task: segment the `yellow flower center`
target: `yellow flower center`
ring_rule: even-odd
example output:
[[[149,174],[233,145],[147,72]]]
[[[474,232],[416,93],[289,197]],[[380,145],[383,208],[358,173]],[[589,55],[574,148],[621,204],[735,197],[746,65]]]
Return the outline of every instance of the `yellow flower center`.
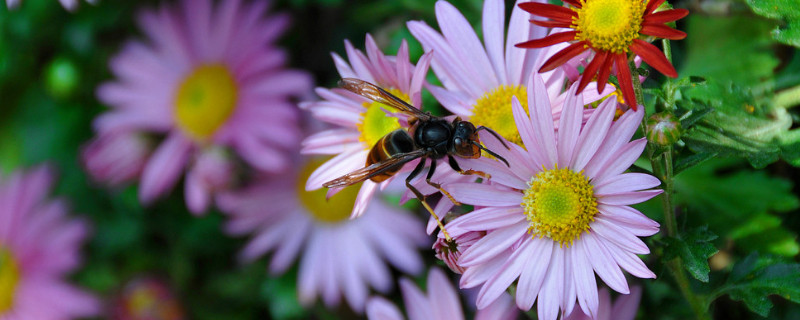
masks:
[[[593,193],[593,187],[582,173],[576,173],[569,169],[556,169],[545,170],[534,176],[528,184],[529,188],[524,191],[522,206],[530,225],[529,232],[532,236],[547,237],[561,244],[569,246],[584,232],[588,232],[589,226],[598,212],[597,207],[597,201]]]
[[[18,284],[20,276],[20,271],[16,261],[10,251],[0,245],[0,315],[4,314],[13,307],[14,298],[17,284]]]
[[[348,219],[354,206],[357,194],[360,189],[361,183],[348,187],[326,200],[327,188],[323,188],[312,191],[306,191],[305,186],[306,182],[313,171],[317,169],[324,161],[322,160],[314,160],[308,162],[302,169],[297,186],[297,190],[301,203],[307,210],[312,217],[321,222],[328,223],[337,223],[342,221]]]
[[[228,68],[221,64],[206,64],[198,67],[184,79],[178,90],[175,100],[175,113],[177,125],[189,136],[200,141],[207,139],[225,122],[233,111],[237,101],[237,85]]]
[[[468,120],[477,126],[483,125],[492,129],[511,142],[524,147],[516,126],[512,110],[511,97],[515,96],[528,114],[527,97],[527,92],[525,87],[520,85],[514,86],[501,85],[495,89],[486,93],[480,98],[476,102],[472,110],[473,114]]]
[[[577,14],[577,18],[573,18],[571,27],[578,31],[576,40],[582,41],[586,40],[590,42],[592,47],[600,51],[609,51],[615,53],[626,53],[632,41],[638,37],[646,6],[643,0],[581,0],[582,8],[572,8]]]
[[[364,106],[367,110],[361,114],[363,120],[357,126],[361,134],[359,140],[363,142],[369,149],[385,135],[401,127],[398,118],[387,115],[384,109],[389,112],[398,112],[398,110],[392,107],[376,102],[365,102]],[[407,94],[395,89],[386,89],[387,91],[406,102],[411,102]]]

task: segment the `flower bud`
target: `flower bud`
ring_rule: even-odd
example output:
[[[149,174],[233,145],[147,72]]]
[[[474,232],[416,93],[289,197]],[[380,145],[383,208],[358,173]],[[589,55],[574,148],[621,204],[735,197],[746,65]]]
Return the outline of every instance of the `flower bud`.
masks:
[[[646,123],[647,133],[646,137],[649,142],[661,146],[669,146],[680,140],[682,128],[679,119],[670,113],[662,112],[660,113],[654,114],[648,118]]]

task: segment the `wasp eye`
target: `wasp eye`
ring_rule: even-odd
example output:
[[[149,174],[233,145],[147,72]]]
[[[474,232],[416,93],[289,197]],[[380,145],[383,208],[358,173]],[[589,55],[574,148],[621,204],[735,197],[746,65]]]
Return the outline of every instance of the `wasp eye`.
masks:
[[[461,145],[462,143],[462,139],[460,138],[455,138],[454,140],[454,144],[457,145]]]

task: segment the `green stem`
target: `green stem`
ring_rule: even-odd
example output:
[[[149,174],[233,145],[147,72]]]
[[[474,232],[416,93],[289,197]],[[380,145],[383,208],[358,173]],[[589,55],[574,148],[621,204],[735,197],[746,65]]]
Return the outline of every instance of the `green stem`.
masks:
[[[800,85],[789,89],[783,90],[776,94],[773,100],[775,106],[779,108],[787,108],[795,106],[800,104]]]
[[[671,47],[669,39],[662,39],[662,45],[664,53],[666,57],[670,64],[672,64],[673,63],[671,55]]]

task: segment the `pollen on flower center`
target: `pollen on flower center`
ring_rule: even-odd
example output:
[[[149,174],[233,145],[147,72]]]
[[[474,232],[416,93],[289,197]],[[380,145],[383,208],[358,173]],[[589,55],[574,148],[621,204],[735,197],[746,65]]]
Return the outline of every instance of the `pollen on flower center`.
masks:
[[[362,120],[357,126],[361,134],[359,139],[365,144],[367,148],[371,148],[376,143],[385,135],[401,127],[398,119],[386,114],[385,110],[391,113],[399,111],[394,108],[377,102],[365,102],[364,106],[367,110],[361,114]],[[387,91],[406,102],[410,101],[408,96],[400,91],[395,89],[387,89]]]
[[[359,184],[347,187],[330,198],[326,200],[327,188],[323,188],[311,191],[306,191],[305,188],[306,183],[312,172],[318,168],[326,159],[310,161],[303,167],[297,183],[297,191],[299,196],[299,200],[311,216],[319,222],[328,223],[337,223],[342,221],[348,219],[354,206],[357,195],[361,185]]]
[[[598,50],[619,53],[627,52],[630,45],[639,35],[644,13],[646,7],[644,1],[640,0],[581,0],[582,8],[572,8],[577,14],[577,18],[573,18],[572,27],[577,31],[576,40],[590,42],[592,47]]]
[[[13,307],[15,292],[20,276],[20,271],[16,261],[9,250],[0,245],[0,316]]]
[[[175,115],[177,124],[188,136],[201,141],[211,136],[228,118],[234,110],[237,100],[237,86],[228,68],[221,64],[208,64],[197,67],[184,79],[175,96]]]
[[[520,85],[514,86],[501,85],[495,89],[486,93],[480,98],[476,102],[472,110],[473,114],[468,120],[477,126],[483,125],[492,129],[511,142],[524,147],[513,117],[511,102],[511,97],[516,96],[523,108],[528,112],[527,100],[527,92],[525,87]]]
[[[597,201],[593,193],[593,187],[582,173],[577,173],[569,169],[560,169],[557,168],[543,171],[534,176],[528,184],[529,188],[524,191],[522,206],[530,225],[529,232],[532,236],[547,237],[563,245],[570,245],[584,232],[588,230],[597,212]]]

